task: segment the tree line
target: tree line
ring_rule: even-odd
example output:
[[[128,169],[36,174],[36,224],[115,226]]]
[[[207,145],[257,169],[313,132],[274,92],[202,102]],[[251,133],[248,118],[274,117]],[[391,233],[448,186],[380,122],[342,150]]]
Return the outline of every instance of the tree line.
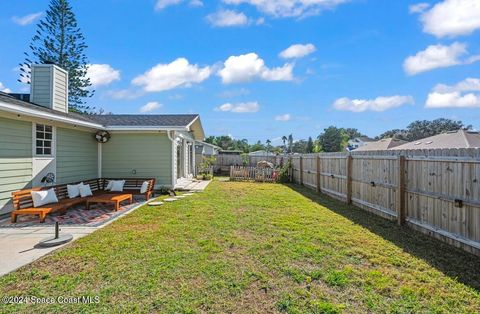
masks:
[[[329,126],[313,140],[311,136],[306,139],[301,139],[295,140],[293,134],[282,136],[282,145],[273,146],[272,142],[269,138],[263,144],[260,140],[250,145],[247,139],[234,139],[229,136],[210,136],[205,141],[220,147],[222,150],[237,150],[246,153],[262,150],[279,154],[288,153],[305,153],[328,152],[339,152],[344,151],[348,146],[348,141],[358,137],[365,137],[365,135],[355,128],[344,128],[333,126]],[[471,129],[473,125],[466,125],[461,121],[443,118],[432,120],[418,120],[411,123],[404,129],[395,129],[389,130],[373,138],[376,140],[387,138],[391,138],[408,141],[413,141],[451,131],[462,129]]]

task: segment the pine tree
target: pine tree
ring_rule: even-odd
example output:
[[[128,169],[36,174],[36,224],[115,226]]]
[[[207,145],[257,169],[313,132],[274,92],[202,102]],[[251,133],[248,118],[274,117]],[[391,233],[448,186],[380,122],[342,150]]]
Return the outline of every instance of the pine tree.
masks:
[[[87,112],[95,109],[85,106],[84,98],[93,96],[94,91],[89,89],[91,83],[87,75],[86,77],[88,60],[85,54],[86,45],[84,36],[77,24],[77,21],[68,0],[51,0],[45,18],[38,23],[36,33],[31,40],[30,49],[30,53],[25,52],[25,62],[19,65],[22,72],[19,81],[29,83],[31,64],[54,64],[66,70],[69,75],[69,108],[73,111],[82,111]]]

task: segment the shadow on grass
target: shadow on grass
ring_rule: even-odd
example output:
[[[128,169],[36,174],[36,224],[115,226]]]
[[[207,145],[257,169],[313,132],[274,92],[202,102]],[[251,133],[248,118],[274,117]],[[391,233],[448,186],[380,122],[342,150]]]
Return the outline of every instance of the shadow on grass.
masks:
[[[326,195],[319,194],[307,188],[294,184],[287,184],[288,187],[317,203],[361,226],[365,227],[372,232],[393,243],[408,253],[422,259],[432,266],[451,278],[455,278],[460,282],[471,287],[480,292],[480,258],[474,255],[430,237],[407,227],[400,227],[394,222],[383,218],[354,206],[347,205]]]

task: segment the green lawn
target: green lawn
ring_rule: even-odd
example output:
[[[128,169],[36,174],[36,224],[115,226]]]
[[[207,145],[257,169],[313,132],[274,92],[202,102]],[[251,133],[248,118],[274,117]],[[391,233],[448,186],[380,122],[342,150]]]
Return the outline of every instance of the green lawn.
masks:
[[[165,312],[169,313],[224,312],[250,313],[255,312],[319,313],[356,312],[394,313],[431,312],[445,313],[480,312],[480,259],[388,221],[296,186],[214,181],[205,192],[180,201],[155,208],[143,207],[108,226],[36,262],[0,279],[0,295],[33,295],[39,297],[78,296],[100,296],[100,303],[85,305],[0,305],[0,313],[17,312]]]

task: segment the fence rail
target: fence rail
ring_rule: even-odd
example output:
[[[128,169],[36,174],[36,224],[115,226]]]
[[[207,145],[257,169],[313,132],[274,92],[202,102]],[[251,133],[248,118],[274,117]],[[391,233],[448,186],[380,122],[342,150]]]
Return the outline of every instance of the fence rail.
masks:
[[[269,168],[252,167],[244,166],[230,166],[230,180],[235,181],[245,181],[268,182],[276,182],[277,180],[278,174],[277,170]]]
[[[447,149],[437,150],[390,151],[310,154],[291,156],[292,178],[294,182],[352,204],[388,219],[396,220],[399,224],[408,226],[476,254],[480,256],[480,149]]]

